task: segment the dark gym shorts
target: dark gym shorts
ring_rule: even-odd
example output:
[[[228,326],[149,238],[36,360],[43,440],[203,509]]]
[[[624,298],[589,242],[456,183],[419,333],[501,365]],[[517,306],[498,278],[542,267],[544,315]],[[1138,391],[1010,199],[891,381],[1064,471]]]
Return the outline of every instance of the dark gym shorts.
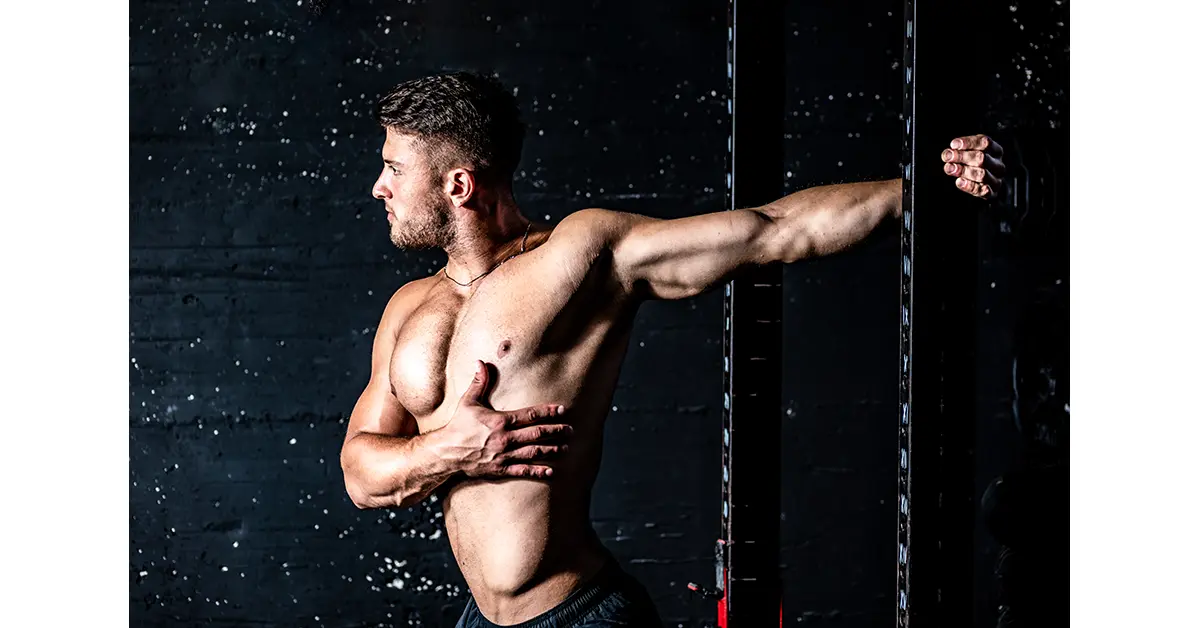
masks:
[[[610,559],[599,572],[566,598],[563,602],[543,614],[521,623],[505,626],[492,623],[483,616],[473,598],[469,601],[455,628],[607,628],[614,627],[661,628],[662,624],[647,590],[631,576],[622,570],[614,558]]]

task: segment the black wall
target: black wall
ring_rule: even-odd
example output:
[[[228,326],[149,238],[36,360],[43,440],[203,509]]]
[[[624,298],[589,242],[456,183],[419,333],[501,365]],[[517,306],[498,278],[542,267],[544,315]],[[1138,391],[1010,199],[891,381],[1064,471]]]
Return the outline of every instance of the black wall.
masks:
[[[583,206],[601,206],[667,217],[722,210],[727,118],[725,101],[726,2],[712,1],[551,3],[329,1],[320,13],[294,2],[133,2],[131,4],[130,607],[133,625],[452,625],[468,595],[443,535],[437,502],[409,510],[359,512],[343,493],[338,457],[346,417],[367,379],[371,340],[384,305],[396,286],[439,268],[438,253],[398,253],[388,242],[383,212],[369,194],[383,137],[369,116],[377,95],[399,81],[450,68],[494,71],[516,91],[531,129],[515,188],[525,212],[554,221]],[[891,622],[894,592],[895,442],[898,328],[898,236],[889,228],[850,254],[785,269],[784,490],[781,514],[786,623],[880,626]],[[688,580],[712,585],[711,546],[718,533],[722,301],[715,292],[685,303],[648,303],[638,321],[606,431],[606,456],[595,493],[593,521],[604,541],[653,594],[668,625],[710,626],[716,608],[685,590]],[[903,8],[897,1],[790,3],[787,24],[786,192],[811,185],[898,176]],[[1011,339],[1021,300],[1008,292],[981,317],[981,334],[998,340],[981,348],[981,412],[1002,415],[1011,405]],[[1001,212],[980,218],[980,236],[996,243],[981,264],[980,284],[1021,274],[1012,218]],[[1014,113],[1035,97],[1014,93],[1010,103],[995,95],[997,130],[1013,133],[1032,125]],[[1010,416],[995,429],[1002,442],[980,483],[1015,458]],[[1009,73],[997,78],[998,95],[1025,77]],[[1065,259],[1065,248],[1048,245],[1038,254]],[[1027,33],[1012,31],[1005,45],[1015,48]],[[981,552],[994,551],[981,531]]]

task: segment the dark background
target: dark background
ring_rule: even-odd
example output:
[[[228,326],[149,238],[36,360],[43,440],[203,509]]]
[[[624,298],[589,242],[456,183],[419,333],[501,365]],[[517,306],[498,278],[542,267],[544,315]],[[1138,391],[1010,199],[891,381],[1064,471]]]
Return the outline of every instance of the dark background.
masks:
[[[383,135],[370,119],[376,96],[397,82],[445,69],[491,70],[516,91],[530,129],[515,188],[525,213],[553,221],[588,205],[669,217],[722,210],[727,128],[725,67],[727,3],[714,1],[552,3],[331,1],[319,12],[298,2],[133,2],[131,6],[130,509],[130,608],[132,625],[453,625],[468,595],[441,528],[440,503],[407,510],[357,511],[343,492],[338,456],[346,418],[367,379],[372,336],[385,303],[397,286],[440,268],[440,254],[395,251],[379,203],[369,197]],[[977,482],[980,498],[997,475],[1017,479],[990,493],[977,529],[977,626],[1016,616],[1027,575],[997,577],[996,566],[1054,526],[1030,522],[1020,486],[1042,487],[1066,458],[1066,269],[1067,5],[1048,2],[997,6],[982,38],[957,45],[968,60],[973,46],[988,46],[984,70],[995,75],[986,130],[1006,145],[1015,178],[1005,197],[979,216]],[[850,254],[786,267],[782,548],[785,624],[883,627],[892,623],[895,576],[895,451],[899,309],[899,230],[888,227]],[[651,591],[668,626],[711,626],[716,606],[686,591],[689,580],[711,587],[720,490],[721,298],[714,292],[686,302],[647,304],[639,318],[606,430],[606,456],[595,492],[593,518],[602,540]],[[829,2],[788,3],[786,192],[817,184],[898,177],[901,139],[903,5],[899,1]]]

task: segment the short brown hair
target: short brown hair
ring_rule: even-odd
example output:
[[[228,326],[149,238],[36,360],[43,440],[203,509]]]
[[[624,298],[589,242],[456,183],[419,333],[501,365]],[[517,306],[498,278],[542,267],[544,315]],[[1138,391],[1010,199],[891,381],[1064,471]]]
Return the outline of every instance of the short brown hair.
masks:
[[[495,78],[471,72],[453,72],[414,79],[397,85],[381,98],[376,108],[376,120],[386,129],[419,137],[434,151],[433,156],[441,168],[450,167],[449,161],[462,161],[485,176],[509,183],[520,160],[526,128],[520,117],[520,111],[515,96]]]

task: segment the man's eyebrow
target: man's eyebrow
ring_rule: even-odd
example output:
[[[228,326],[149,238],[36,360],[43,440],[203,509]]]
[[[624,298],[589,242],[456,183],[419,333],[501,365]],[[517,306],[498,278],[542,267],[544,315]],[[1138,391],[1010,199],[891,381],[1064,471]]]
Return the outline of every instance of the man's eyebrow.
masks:
[[[400,162],[384,158],[383,161],[386,164],[392,166],[400,167],[404,164],[402,164]]]

